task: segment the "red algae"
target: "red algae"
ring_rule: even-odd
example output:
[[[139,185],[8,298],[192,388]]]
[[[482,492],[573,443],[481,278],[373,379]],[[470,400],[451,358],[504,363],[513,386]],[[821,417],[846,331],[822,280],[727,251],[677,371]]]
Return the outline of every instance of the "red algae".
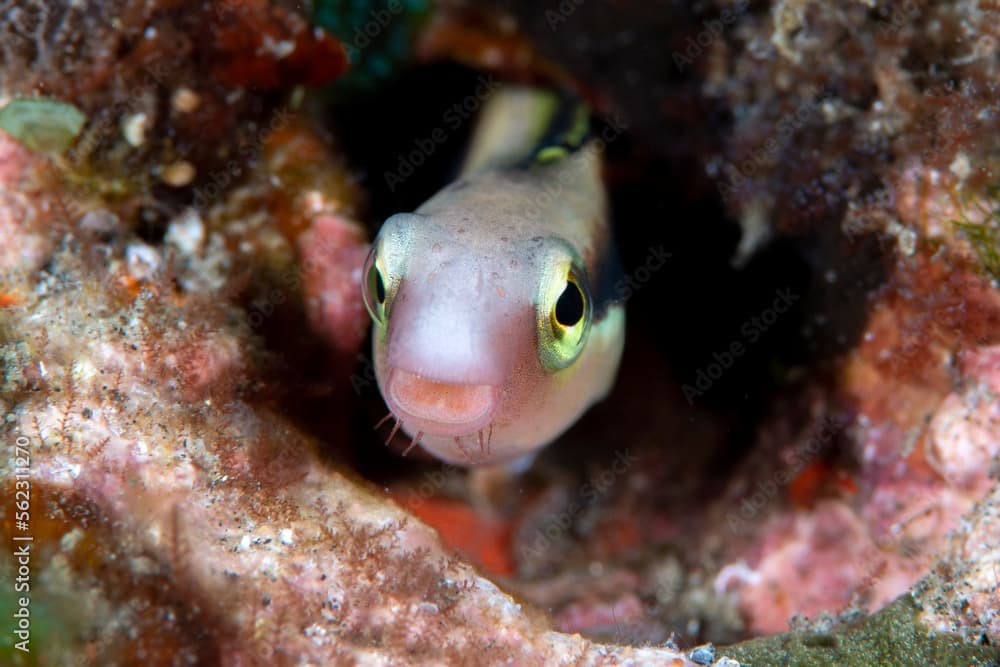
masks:
[[[507,577],[514,574],[514,566],[510,551],[512,526],[507,521],[479,514],[462,502],[440,498],[425,498],[408,494],[394,497],[398,502],[420,520],[437,530],[443,542],[452,547],[471,563],[482,568],[492,576]]]
[[[214,41],[211,63],[216,79],[228,86],[245,86],[269,90],[284,89],[297,84],[319,86],[330,82],[348,70],[347,55],[339,41],[309,24],[299,16],[264,0],[238,0],[220,3],[215,12],[209,31]]]

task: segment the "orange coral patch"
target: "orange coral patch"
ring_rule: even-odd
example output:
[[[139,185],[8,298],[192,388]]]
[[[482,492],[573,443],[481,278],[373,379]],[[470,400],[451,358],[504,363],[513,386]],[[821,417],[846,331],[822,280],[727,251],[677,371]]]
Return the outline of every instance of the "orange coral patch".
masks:
[[[444,498],[423,498],[411,492],[394,493],[394,498],[422,521],[437,530],[443,542],[460,553],[470,561],[495,575],[510,576],[514,574],[514,566],[510,551],[512,528],[509,522],[481,516],[466,504],[456,500]]]
[[[0,308],[2,308],[20,305],[23,303],[23,299],[14,294],[8,293],[0,293]]]

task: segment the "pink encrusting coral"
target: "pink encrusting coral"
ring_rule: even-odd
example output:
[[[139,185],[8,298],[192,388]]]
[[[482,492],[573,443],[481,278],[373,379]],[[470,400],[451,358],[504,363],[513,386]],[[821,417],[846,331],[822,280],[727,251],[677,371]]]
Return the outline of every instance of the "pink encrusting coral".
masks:
[[[962,517],[989,514],[975,506],[996,488],[996,463],[1000,450],[1000,355],[996,344],[1000,337],[1000,294],[969,265],[975,261],[961,237],[952,236],[953,251],[945,248],[929,259],[922,250],[915,256],[898,258],[894,276],[871,303],[869,319],[858,347],[845,359],[839,388],[819,403],[843,420],[841,443],[849,443],[848,459],[840,452],[842,470],[852,478],[851,490],[838,489],[811,509],[778,509],[773,501],[749,518],[763,533],[730,561],[717,581],[720,591],[733,593],[755,632],[766,633],[784,629],[789,616],[859,606],[867,610],[877,609],[911,588],[936,565],[989,570],[988,552],[948,551],[952,531],[970,529]],[[900,211],[906,224],[923,224],[925,210],[902,198]],[[786,448],[799,450],[817,442],[816,429]],[[980,585],[979,608],[988,609],[996,597]],[[808,451],[817,461],[830,454],[826,441]],[[992,614],[983,614],[980,627],[996,633]],[[778,459],[770,475],[789,475]],[[757,472],[749,484],[760,484]],[[778,416],[771,429],[783,423]]]
[[[943,557],[942,568],[955,561],[989,576],[992,556],[989,548],[971,545],[988,544],[988,528],[980,534],[963,520],[995,485],[995,460],[1000,447],[1000,401],[988,382],[995,382],[995,369],[985,376],[971,373],[962,377],[963,389],[947,394],[926,417],[926,425],[909,431],[887,422],[855,426],[861,468],[856,474],[859,491],[852,496],[820,500],[813,509],[766,510],[761,532],[750,547],[732,558],[715,579],[718,592],[734,596],[754,632],[765,634],[784,630],[793,615],[814,616],[855,606],[876,610],[910,589]],[[985,613],[995,602],[997,579],[979,584],[978,603],[985,627],[996,637],[994,615]],[[948,552],[952,532],[959,529],[980,535],[976,538],[965,538],[965,548]],[[996,348],[985,348],[977,356],[984,360],[995,360]],[[973,516],[988,515],[996,510],[980,509]]]
[[[323,215],[316,218],[311,228],[299,237],[299,251],[305,276],[307,303],[311,323],[314,329],[326,337],[334,349],[348,353],[359,349],[368,329],[364,306],[358,297],[361,291],[363,261],[369,249],[358,225],[337,215]]]
[[[0,129],[0,232],[6,240],[0,247],[0,271],[30,271],[39,268],[51,250],[52,242],[48,237],[40,232],[46,221],[54,218],[52,211],[39,211],[34,188],[30,182],[32,161],[29,151]]]
[[[0,181],[4,186],[5,191],[18,189],[27,168],[32,163],[30,151],[4,132],[0,132]]]

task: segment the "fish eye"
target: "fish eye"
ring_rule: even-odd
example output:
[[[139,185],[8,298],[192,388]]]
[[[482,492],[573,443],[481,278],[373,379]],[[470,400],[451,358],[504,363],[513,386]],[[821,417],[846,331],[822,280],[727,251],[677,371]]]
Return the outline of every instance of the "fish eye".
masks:
[[[592,304],[583,271],[572,266],[565,269],[563,273],[550,276],[550,286],[543,289],[543,297],[539,315],[539,356],[544,367],[551,371],[567,367],[579,356],[588,335],[592,313]]]
[[[382,272],[379,266],[379,259],[375,248],[372,248],[366,260],[364,270],[363,297],[366,307],[371,317],[377,323],[383,324],[385,319],[386,287]]]

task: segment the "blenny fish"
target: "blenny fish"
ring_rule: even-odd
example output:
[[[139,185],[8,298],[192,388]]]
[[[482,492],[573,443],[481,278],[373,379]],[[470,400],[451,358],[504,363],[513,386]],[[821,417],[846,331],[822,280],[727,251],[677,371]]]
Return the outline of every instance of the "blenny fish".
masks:
[[[463,466],[507,463],[528,457],[563,433],[594,403],[607,395],[615,380],[624,342],[624,305],[613,288],[617,267],[601,170],[602,140],[591,133],[588,109],[569,96],[533,88],[502,87],[485,104],[459,177],[411,213],[394,214],[382,225],[364,267],[363,296],[374,324],[373,355],[377,383],[390,412],[380,424],[394,418],[390,441],[401,428],[411,439],[409,450],[418,445],[444,461]]]

